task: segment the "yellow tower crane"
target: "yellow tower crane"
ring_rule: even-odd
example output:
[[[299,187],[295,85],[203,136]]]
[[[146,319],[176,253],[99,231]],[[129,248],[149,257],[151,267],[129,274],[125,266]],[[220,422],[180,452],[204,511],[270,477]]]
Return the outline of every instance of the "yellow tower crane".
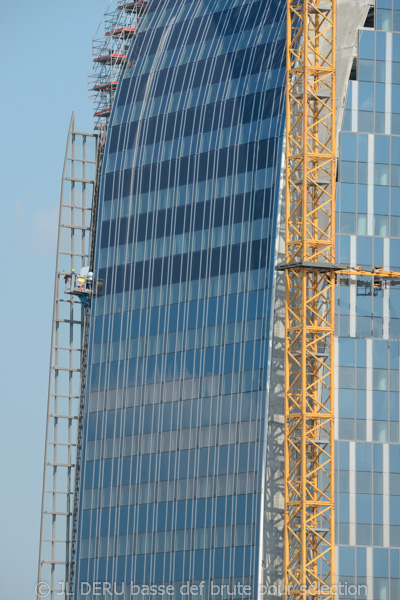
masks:
[[[334,321],[335,261],[335,54],[335,0],[327,0],[323,5],[317,0],[288,0],[287,35],[286,170],[286,233],[285,280],[286,333],[285,374],[285,577],[286,597],[291,599],[308,597],[331,599],[334,582],[334,382]]]
[[[285,271],[285,529],[284,533],[285,597],[291,600],[310,598],[317,600],[331,600],[335,597],[334,428],[334,337],[335,285],[336,276],[371,276],[375,287],[381,286],[384,281],[400,277],[400,273],[375,267],[369,272],[358,267],[348,268],[335,264],[335,189],[336,169],[335,142],[336,0],[287,0],[288,11],[287,22],[286,179],[286,243],[285,264],[278,268]]]

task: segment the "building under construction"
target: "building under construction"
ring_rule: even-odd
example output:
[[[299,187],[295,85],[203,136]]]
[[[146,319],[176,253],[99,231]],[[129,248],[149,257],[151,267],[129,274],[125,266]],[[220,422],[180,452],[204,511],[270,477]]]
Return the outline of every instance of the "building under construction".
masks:
[[[94,107],[94,133],[79,132],[71,119],[62,183],[54,299],[37,597],[49,589],[49,600],[184,598],[322,600],[344,599],[389,600],[399,599],[400,501],[399,387],[400,299],[400,0],[259,0],[127,0],[112,4],[93,43],[93,72],[89,85]]]

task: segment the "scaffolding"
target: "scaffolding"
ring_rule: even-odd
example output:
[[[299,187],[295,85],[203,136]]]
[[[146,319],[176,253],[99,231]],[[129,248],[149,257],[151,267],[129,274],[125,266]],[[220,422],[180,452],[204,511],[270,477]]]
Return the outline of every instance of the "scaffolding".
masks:
[[[128,58],[128,54],[133,38],[136,34],[138,22],[145,11],[148,2],[138,0],[134,2],[121,2],[115,9],[104,16],[104,31],[101,36],[93,40],[93,73],[89,80],[89,87],[94,107],[95,129],[100,130],[107,128],[117,87],[126,66],[132,66]]]
[[[96,136],[90,133],[75,132],[74,115],[72,115],[69,130],[63,171],[59,218],[52,330],[44,467],[39,558],[38,583],[48,587],[38,588],[38,598],[47,590],[49,600],[66,598],[65,585],[69,575],[72,535],[74,483],[76,469],[78,421],[80,399],[82,351],[82,325],[84,309],[78,298],[64,295],[64,280],[74,270],[78,271],[88,264],[90,248],[90,230],[96,166]]]

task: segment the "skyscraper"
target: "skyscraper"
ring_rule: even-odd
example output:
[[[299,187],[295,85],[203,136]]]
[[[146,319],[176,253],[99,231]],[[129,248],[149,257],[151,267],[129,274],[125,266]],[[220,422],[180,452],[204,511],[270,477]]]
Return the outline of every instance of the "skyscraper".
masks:
[[[170,597],[210,597],[226,586],[220,597],[279,597],[283,579],[283,346],[283,278],[275,269],[283,259],[286,0],[150,0],[130,48],[126,67],[116,93],[107,133],[100,187],[94,272],[104,285],[104,294],[94,299],[91,314],[85,409],[83,418],[74,574],[74,598],[96,598],[95,581],[104,597],[108,585],[123,597],[147,598],[146,585],[157,585],[156,595],[166,596],[160,585],[171,585]],[[337,496],[337,581],[347,585],[342,597],[355,597],[350,585],[358,584],[357,596],[374,600],[398,597],[400,530],[398,500],[400,495],[398,290],[394,284],[375,285],[373,279],[342,276],[337,285]],[[378,0],[374,11],[366,2],[338,2],[337,126],[338,130],[337,261],[345,265],[400,270],[400,32],[400,0]]]
[[[263,533],[263,494],[266,454],[267,396],[278,203],[284,117],[285,3],[191,2],[150,2],[133,49],[134,63],[119,86],[105,152],[95,270],[104,282],[104,297],[95,301],[92,326],[87,410],[84,427],[83,485],[78,535],[77,582],[98,581],[142,584],[173,584],[177,598],[183,582],[256,586],[261,574],[261,540]]]

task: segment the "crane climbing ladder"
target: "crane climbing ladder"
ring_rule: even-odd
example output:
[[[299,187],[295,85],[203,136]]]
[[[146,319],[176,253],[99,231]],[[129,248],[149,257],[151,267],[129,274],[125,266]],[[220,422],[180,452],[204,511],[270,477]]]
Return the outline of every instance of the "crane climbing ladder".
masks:
[[[44,467],[37,598],[47,595],[50,599],[65,598],[65,583],[68,579],[72,539],[73,494],[76,462],[76,447],[80,398],[82,354],[82,324],[84,319],[82,303],[75,295],[65,296],[63,283],[74,270],[78,271],[87,264],[89,253],[89,240],[94,197],[96,158],[96,135],[76,131],[74,115],[72,115],[68,136],[62,181],[58,235],[50,365]]]
[[[288,600],[298,600],[305,597],[317,600],[332,600],[335,596],[334,426],[334,338],[335,284],[338,277],[371,277],[375,289],[399,278],[400,273],[373,266],[370,271],[355,267],[345,267],[335,263],[335,202],[336,152],[335,148],[336,0],[288,0],[287,35],[286,170],[286,241],[285,264],[279,267],[285,274],[285,524],[284,532],[285,596]]]

